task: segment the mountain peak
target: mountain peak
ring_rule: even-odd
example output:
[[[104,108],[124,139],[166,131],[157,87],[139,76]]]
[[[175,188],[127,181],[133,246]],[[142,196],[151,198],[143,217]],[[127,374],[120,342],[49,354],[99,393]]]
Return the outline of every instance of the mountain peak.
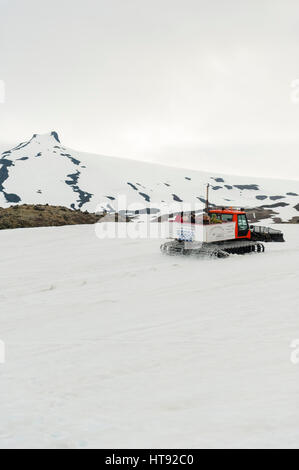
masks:
[[[51,131],[50,133],[44,134],[33,134],[31,141],[38,138],[40,139],[41,138],[53,137],[58,143],[61,143],[57,132],[55,131]]]
[[[51,137],[52,135],[56,140],[59,144],[60,142],[60,140],[57,132],[56,131],[52,131],[51,133]]]

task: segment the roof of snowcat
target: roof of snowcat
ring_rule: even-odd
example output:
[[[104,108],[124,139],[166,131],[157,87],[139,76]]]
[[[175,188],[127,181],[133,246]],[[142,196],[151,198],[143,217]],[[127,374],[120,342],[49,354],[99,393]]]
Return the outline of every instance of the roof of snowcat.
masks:
[[[221,207],[216,207],[218,208],[209,209],[209,213],[215,213],[234,214],[244,214],[246,213],[244,209],[243,208],[225,207],[219,208]]]

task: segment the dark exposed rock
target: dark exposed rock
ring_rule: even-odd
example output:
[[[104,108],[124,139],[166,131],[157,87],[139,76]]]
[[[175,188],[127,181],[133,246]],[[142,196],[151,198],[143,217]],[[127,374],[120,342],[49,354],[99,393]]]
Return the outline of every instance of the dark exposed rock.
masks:
[[[175,194],[172,194],[174,200],[178,202],[183,202],[183,200]]]
[[[236,189],[245,190],[259,190],[259,186],[255,184],[250,184],[242,185],[238,184],[240,185],[234,185],[234,187],[238,188]]]
[[[9,176],[9,172],[8,168],[15,165],[14,164],[11,160],[4,158],[0,160],[0,164],[2,164],[2,166],[0,169],[0,192],[2,192],[7,202],[13,203],[17,203],[21,201],[21,199],[18,195],[11,193],[10,194],[5,191],[3,184],[8,178]]]
[[[71,179],[69,180],[65,180],[65,183],[71,186],[72,186],[73,191],[79,194],[79,198],[77,201],[79,209],[80,208],[90,200],[93,195],[93,194],[87,192],[80,189],[78,182],[80,176],[80,172],[78,170],[76,173],[67,175],[67,177]],[[75,207],[74,203],[70,206],[75,209]]]
[[[5,197],[7,202],[12,203],[19,203],[21,200],[21,198],[17,195],[13,193],[7,193],[3,191],[3,193]]]
[[[280,202],[281,203],[267,204],[260,206],[262,208],[270,208],[285,207],[290,205],[288,203]]]
[[[137,210],[135,210],[134,213],[137,214],[155,214],[160,212],[160,209],[154,208],[150,208],[148,207],[143,209]]]
[[[76,165],[80,165],[81,162],[70,155],[71,154],[66,153],[62,153],[59,155],[64,156],[68,158],[72,161],[72,163]]]
[[[215,179],[213,180],[219,183],[224,183],[224,179],[220,177],[216,177],[211,179]]]
[[[255,207],[257,208],[250,209],[246,209],[246,211],[247,217],[250,223],[255,223],[260,221],[264,219],[270,218],[276,215],[278,213],[271,209],[267,209],[259,207]]]
[[[126,183],[134,189],[134,190],[138,191],[138,188],[133,184],[129,182]]]
[[[206,199],[202,197],[196,197],[197,199],[201,201],[205,206],[206,204]],[[210,202],[209,201],[209,206],[212,207],[216,207],[216,205]]]
[[[269,199],[272,200],[277,200],[285,198],[285,196],[270,196]]]
[[[56,131],[52,131],[51,133],[51,137],[52,135],[54,137],[56,141],[60,143],[60,140]]]
[[[150,196],[149,196],[146,194],[142,192],[139,192],[140,195],[148,202],[150,202]]]

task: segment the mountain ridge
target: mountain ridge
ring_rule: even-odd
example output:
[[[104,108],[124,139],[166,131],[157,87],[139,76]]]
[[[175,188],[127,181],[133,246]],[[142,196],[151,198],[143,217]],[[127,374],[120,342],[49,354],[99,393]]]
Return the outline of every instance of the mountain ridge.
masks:
[[[58,132],[52,131],[47,134],[35,134],[28,140],[0,154],[0,207],[7,207],[12,204],[44,204],[63,205],[70,208],[86,210],[93,212],[102,207],[114,210],[120,196],[127,199],[127,204],[135,210],[150,206],[157,207],[183,203],[204,204],[206,183],[210,183],[210,202],[219,205],[239,205],[249,208],[259,207],[273,210],[273,219],[288,221],[298,216],[299,198],[299,182],[292,180],[283,180],[219,174],[140,161],[75,151],[62,144]]]

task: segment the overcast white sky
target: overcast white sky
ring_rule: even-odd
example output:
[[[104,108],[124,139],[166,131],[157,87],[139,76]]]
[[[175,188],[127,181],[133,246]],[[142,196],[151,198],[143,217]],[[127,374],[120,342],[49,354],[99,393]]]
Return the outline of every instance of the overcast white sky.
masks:
[[[85,0],[0,0],[0,78],[6,83],[6,102],[0,105],[0,145],[28,139],[33,134],[57,130],[64,145],[80,150],[111,155],[156,161],[163,163],[219,172],[299,178],[299,82],[291,88],[292,81],[299,79],[299,0]]]

